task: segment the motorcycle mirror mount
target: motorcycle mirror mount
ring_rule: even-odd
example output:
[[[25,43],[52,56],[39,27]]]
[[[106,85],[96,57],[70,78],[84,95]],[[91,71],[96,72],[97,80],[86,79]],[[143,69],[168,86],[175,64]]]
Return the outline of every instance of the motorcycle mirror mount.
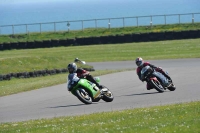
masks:
[[[86,62],[85,61],[81,61],[82,64],[86,64]]]

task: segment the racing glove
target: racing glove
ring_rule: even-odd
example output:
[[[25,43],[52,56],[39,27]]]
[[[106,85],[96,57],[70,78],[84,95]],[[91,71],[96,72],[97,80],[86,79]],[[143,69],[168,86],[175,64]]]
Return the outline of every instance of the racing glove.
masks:
[[[162,71],[162,68],[160,67],[158,67],[154,70],[158,71]]]

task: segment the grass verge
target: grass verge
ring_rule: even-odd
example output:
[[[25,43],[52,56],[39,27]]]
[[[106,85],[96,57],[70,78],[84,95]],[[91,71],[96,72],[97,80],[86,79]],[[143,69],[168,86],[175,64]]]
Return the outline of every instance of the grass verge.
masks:
[[[35,41],[39,41],[55,39],[61,39],[81,37],[101,36],[116,35],[126,34],[139,33],[156,32],[175,31],[195,30],[196,30],[200,29],[200,23],[196,23],[192,24],[190,23],[187,23],[183,24],[175,24],[159,25],[155,25],[151,27],[147,26],[142,26],[136,27],[138,26],[119,28],[110,28],[112,29],[104,28],[100,28],[96,29],[92,28],[84,29],[83,31],[81,30],[66,32],[68,31],[54,32],[49,32],[35,33],[26,34],[6,35],[0,35],[0,44],[6,42],[18,42]]]
[[[179,133],[196,133],[200,132],[199,124],[200,122],[200,101],[195,102],[185,103],[179,103],[171,105],[159,106],[144,108],[131,109],[127,110],[111,112],[96,113],[94,114],[77,116],[61,117],[50,119],[45,119],[35,120],[20,122],[8,123],[4,123],[0,124],[0,131],[4,133],[11,133],[15,132],[26,133],[37,133],[46,132],[53,133],[57,132],[76,133],[120,133],[131,133],[135,132],[140,133],[150,133],[148,132],[157,133],[155,132],[164,133],[170,133],[174,132]]]

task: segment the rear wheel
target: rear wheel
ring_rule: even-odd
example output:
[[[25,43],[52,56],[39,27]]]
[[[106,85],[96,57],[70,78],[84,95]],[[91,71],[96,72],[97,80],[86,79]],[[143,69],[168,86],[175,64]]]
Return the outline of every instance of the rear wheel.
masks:
[[[163,91],[164,93],[164,88],[163,87],[159,81],[150,80],[151,83],[157,91],[162,93]]]
[[[107,87],[103,86],[102,91],[103,91],[103,95],[102,99],[106,102],[112,102],[114,98],[114,95],[112,93]]]
[[[82,88],[76,90],[76,95],[78,99],[82,102],[86,104],[91,104],[92,103],[92,99],[88,92],[84,89]]]

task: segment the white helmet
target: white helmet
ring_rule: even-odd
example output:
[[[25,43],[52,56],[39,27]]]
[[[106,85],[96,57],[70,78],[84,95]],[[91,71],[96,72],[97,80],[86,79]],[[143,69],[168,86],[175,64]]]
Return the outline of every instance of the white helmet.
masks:
[[[142,66],[144,63],[143,59],[141,57],[137,57],[139,58],[136,58],[135,62],[138,67]]]

